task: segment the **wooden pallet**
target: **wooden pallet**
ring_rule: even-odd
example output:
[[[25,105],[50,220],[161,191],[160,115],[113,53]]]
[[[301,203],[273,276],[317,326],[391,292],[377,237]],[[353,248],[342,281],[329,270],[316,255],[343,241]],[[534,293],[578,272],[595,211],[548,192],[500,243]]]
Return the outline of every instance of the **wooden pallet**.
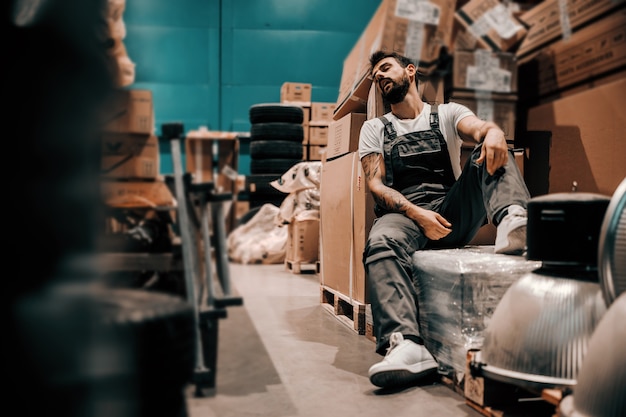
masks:
[[[355,331],[360,335],[366,335],[366,304],[361,303],[351,299],[347,296],[327,286],[320,285],[320,299],[321,305],[331,313],[339,320]]]
[[[307,273],[310,274],[318,274],[318,263],[314,262],[303,262],[299,261],[285,260],[285,266],[287,270],[295,274]]]
[[[554,417],[559,415],[558,408],[561,400],[566,392],[556,389],[531,390],[477,376],[472,376],[469,366],[477,351],[469,350],[463,382],[462,391],[466,401],[466,405],[487,417],[519,417],[523,416]]]

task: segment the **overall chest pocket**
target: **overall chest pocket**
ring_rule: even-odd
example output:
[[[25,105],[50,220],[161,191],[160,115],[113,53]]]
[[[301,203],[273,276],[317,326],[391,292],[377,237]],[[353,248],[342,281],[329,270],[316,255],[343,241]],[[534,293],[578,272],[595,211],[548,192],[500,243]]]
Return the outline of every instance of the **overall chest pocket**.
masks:
[[[422,138],[422,139],[399,143],[395,146],[395,150],[399,159],[404,167],[411,168],[419,168],[432,166],[433,158],[436,154],[441,154],[441,143],[437,137],[433,137],[431,138]]]

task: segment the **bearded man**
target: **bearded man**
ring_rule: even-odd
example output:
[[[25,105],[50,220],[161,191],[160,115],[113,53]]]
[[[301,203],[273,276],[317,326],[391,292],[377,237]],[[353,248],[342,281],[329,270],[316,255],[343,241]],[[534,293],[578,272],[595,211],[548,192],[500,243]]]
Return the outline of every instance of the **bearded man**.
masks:
[[[370,56],[371,78],[392,110],[384,116],[366,121],[360,130],[359,155],[369,188],[375,200],[376,218],[369,234],[363,256],[371,305],[377,352],[385,357],[369,369],[369,378],[374,385],[386,388],[414,384],[437,369],[436,359],[429,353],[420,334],[418,301],[415,286],[415,270],[411,259],[416,250],[462,247],[469,243],[482,225],[489,221],[497,227],[494,253],[523,254],[526,242],[526,208],[530,195],[508,146],[503,132],[495,123],[481,120],[468,108],[457,103],[433,104],[424,103],[418,93],[417,67],[409,58],[392,52],[377,51]],[[464,140],[475,141],[476,145],[463,168],[460,163],[461,146]]]

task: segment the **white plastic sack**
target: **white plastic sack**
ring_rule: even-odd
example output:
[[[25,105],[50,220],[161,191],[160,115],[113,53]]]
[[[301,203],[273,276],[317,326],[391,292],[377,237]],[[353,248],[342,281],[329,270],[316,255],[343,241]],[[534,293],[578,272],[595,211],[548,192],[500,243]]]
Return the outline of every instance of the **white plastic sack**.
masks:
[[[283,201],[280,206],[279,212],[276,219],[277,224],[291,223],[293,220],[300,212],[305,211],[315,210],[319,211],[320,207],[320,194],[319,189],[315,188],[311,189],[305,189],[290,193]]]
[[[245,264],[260,263],[270,264],[275,263],[283,263],[285,258],[288,235],[287,227],[281,226],[274,222],[279,212],[279,208],[271,204],[264,204],[254,216],[246,223],[235,228],[229,235],[227,239],[227,244],[228,256],[231,261]]]
[[[296,164],[292,167],[278,179],[270,183],[273,187],[282,192],[287,193],[291,193],[305,189],[315,188],[319,189],[322,165],[321,161],[304,161]]]

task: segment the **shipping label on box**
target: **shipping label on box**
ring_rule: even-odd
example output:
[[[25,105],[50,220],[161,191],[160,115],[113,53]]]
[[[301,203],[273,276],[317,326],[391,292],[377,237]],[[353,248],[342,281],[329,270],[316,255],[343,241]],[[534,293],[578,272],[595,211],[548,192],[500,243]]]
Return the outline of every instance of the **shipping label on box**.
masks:
[[[328,160],[352,152],[356,152],[358,149],[360,130],[366,119],[366,115],[361,113],[350,113],[339,120],[332,122],[329,127],[328,140],[328,144],[326,152],[326,159]]]
[[[154,130],[154,116],[152,92],[149,90],[132,89],[128,90],[115,90],[110,100],[105,104],[104,117],[105,124],[104,128],[104,132],[145,134],[152,134]]]
[[[469,32],[473,34],[481,46],[495,52],[504,52],[511,49],[522,40],[526,34],[526,30],[513,14],[513,9],[508,7],[499,0],[472,0],[456,11],[455,17]]]
[[[156,179],[159,173],[159,153],[158,138],[154,135],[122,134],[106,133],[103,135],[102,146],[101,169],[103,178],[130,179]]]
[[[520,16],[520,20],[529,26],[528,32],[520,44],[515,54],[520,59],[537,49],[559,39],[569,39],[573,32],[589,22],[607,12],[624,4],[626,0],[546,0],[539,3]]]
[[[622,9],[576,32],[566,41],[559,41],[540,51],[534,58],[537,62],[538,88],[539,95],[544,95],[568,87],[592,77],[597,77],[626,65],[626,9]]]
[[[513,54],[504,52],[496,53],[487,50],[465,51],[458,50],[454,53],[453,72],[453,89],[463,89],[487,91],[499,93],[515,93],[517,90],[517,65]]]

